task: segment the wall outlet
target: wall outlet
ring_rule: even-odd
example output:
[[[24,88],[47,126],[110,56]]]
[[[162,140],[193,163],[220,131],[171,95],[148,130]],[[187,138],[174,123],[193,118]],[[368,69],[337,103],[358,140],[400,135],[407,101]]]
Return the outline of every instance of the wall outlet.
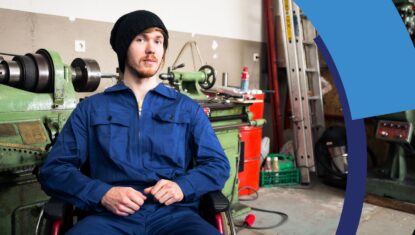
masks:
[[[83,40],[75,40],[75,51],[78,52],[85,52],[86,50],[86,42]]]
[[[258,62],[260,58],[260,57],[259,53],[253,53],[253,60],[254,62]]]

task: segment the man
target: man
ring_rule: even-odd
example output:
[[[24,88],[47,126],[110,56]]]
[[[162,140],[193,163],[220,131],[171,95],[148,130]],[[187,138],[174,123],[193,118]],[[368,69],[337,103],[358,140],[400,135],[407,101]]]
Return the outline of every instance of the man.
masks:
[[[110,43],[118,57],[119,67],[123,75],[123,81],[99,94],[90,97],[79,104],[64,127],[41,169],[40,178],[43,189],[50,195],[73,204],[77,207],[94,213],[76,224],[69,234],[218,234],[217,230],[197,215],[198,200],[200,196],[210,191],[221,189],[229,176],[229,163],[203,110],[196,102],[170,88],[159,83],[155,75],[163,63],[168,45],[168,32],[160,18],[151,12],[141,10],[126,14],[117,21],[112,29]]]

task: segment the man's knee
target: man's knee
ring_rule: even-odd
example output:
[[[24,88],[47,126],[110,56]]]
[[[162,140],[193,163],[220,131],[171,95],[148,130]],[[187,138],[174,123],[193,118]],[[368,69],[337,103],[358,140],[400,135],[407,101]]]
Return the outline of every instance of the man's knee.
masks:
[[[101,218],[97,216],[88,216],[77,223],[65,234],[67,235],[71,235],[86,234],[90,235],[97,234],[105,234],[105,231],[109,231],[107,229],[108,225],[103,218]]]
[[[160,214],[159,218],[153,218],[156,220],[151,223],[149,234],[161,234],[176,235],[188,234],[209,235],[213,235],[220,234],[217,229],[202,218],[195,212],[189,209],[183,208],[175,208],[177,209],[172,211],[166,210],[164,216]]]
[[[122,234],[133,234],[135,231],[142,235],[143,226],[141,226],[141,223],[130,221],[128,217],[123,217],[107,214],[109,215],[95,215],[89,216],[83,219],[76,224],[73,228],[68,231],[67,235],[80,235],[78,234],[98,235],[98,234],[102,235],[109,234],[107,235]]]

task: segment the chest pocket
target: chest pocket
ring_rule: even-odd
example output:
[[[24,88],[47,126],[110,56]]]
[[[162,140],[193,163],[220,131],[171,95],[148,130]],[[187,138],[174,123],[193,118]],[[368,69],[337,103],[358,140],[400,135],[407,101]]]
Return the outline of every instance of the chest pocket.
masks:
[[[129,140],[129,117],[126,111],[125,113],[119,111],[95,111],[91,119],[91,124],[94,131],[95,137],[100,147],[106,154],[107,152],[106,156],[110,156],[112,158],[116,158],[120,159],[125,158]]]
[[[186,124],[190,123],[190,114],[186,113],[181,113],[177,114],[177,113],[168,112],[166,113],[157,113],[152,115],[153,119],[154,119],[160,122],[170,123],[181,124]]]
[[[154,123],[154,127],[152,135],[152,147],[153,147],[151,156],[152,166],[160,168],[177,168],[182,169],[186,167],[186,148],[188,144],[188,136],[190,125],[190,115],[186,112],[182,113],[166,112],[154,113],[152,117]]]

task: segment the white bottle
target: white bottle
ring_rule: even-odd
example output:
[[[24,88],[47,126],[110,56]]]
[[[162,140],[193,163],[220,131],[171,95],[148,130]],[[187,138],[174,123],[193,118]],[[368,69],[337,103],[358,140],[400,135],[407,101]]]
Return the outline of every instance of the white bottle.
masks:
[[[279,164],[278,157],[274,157],[272,160],[272,171],[275,172],[279,172]]]
[[[265,171],[267,172],[271,172],[272,170],[271,158],[269,157],[266,158]]]

